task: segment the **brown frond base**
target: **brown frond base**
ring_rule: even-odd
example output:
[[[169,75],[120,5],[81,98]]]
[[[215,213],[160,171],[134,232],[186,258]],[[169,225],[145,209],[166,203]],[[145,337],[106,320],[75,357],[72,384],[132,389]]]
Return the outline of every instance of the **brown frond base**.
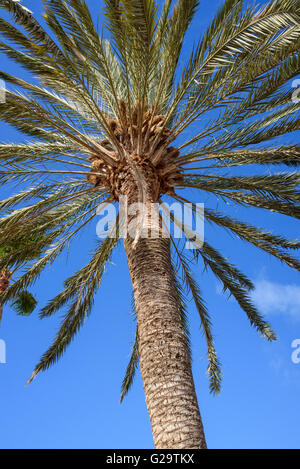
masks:
[[[10,272],[6,270],[2,270],[0,273],[0,293],[4,293],[6,290],[8,288],[11,276],[11,274]]]
[[[173,147],[169,147],[168,143],[172,133],[165,125],[165,115],[154,114],[152,107],[143,114],[141,104],[137,105],[132,111],[128,112],[124,101],[119,102],[119,116],[118,120],[108,119],[109,133],[107,140],[101,141],[101,147],[110,152],[116,164],[112,165],[107,162],[104,153],[100,151],[89,156],[91,164],[91,172],[86,179],[96,188],[105,188],[111,193],[114,199],[118,200],[120,195],[124,193],[127,185],[133,185],[137,187],[137,172],[149,192],[151,189],[151,197],[154,201],[158,200],[161,194],[173,194],[175,187],[181,185],[183,178],[180,167],[178,167],[177,159],[179,155],[179,150]]]
[[[0,293],[4,293],[7,289],[9,286],[10,281],[11,277],[11,273],[7,270],[4,270],[0,271]],[[0,304],[0,323],[1,323],[3,312],[3,304]]]

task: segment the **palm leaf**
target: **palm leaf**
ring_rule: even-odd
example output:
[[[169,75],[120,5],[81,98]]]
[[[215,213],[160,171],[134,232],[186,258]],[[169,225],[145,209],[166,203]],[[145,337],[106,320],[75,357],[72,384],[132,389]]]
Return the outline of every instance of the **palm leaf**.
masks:
[[[196,307],[199,314],[204,335],[206,340],[209,364],[207,369],[210,385],[210,391],[215,394],[219,393],[221,389],[222,374],[221,370],[221,366],[215,350],[213,337],[211,329],[212,325],[212,322],[201,295],[201,291],[189,267],[186,257],[175,247],[178,258],[183,271],[185,285],[187,290],[191,293]],[[175,243],[173,243],[174,247]]]
[[[223,285],[223,291],[228,291],[236,300],[240,306],[246,313],[251,325],[264,337],[271,341],[276,340],[276,336],[268,323],[264,319],[257,310],[246,291],[239,283],[236,279],[229,275],[228,272],[224,271],[214,259],[214,252],[212,257],[209,255],[213,252],[209,245],[205,244],[203,250],[200,250],[200,253],[206,266],[208,266]]]
[[[18,315],[23,316],[28,316],[32,313],[35,308],[37,304],[37,301],[35,297],[29,292],[25,290],[21,292],[17,296],[12,303],[12,307],[14,308]]]
[[[132,350],[129,362],[127,366],[121,387],[121,391],[120,404],[123,400],[127,394],[131,387],[133,383],[135,375],[139,360],[139,342],[138,327],[136,326],[135,338],[133,343]],[[132,293],[132,301],[131,299],[132,309],[131,313],[136,321],[135,299]]]
[[[59,359],[66,349],[90,313],[94,302],[94,298],[100,284],[106,263],[108,262],[111,256],[113,248],[116,246],[117,238],[108,238],[100,243],[91,260],[84,269],[87,274],[82,282],[80,282],[81,271],[76,279],[76,291],[73,290],[72,294],[73,298],[67,314],[64,319],[57,335],[51,347],[45,352],[33,373],[27,384],[29,384],[39,372],[47,369]],[[65,301],[59,303],[61,307]]]

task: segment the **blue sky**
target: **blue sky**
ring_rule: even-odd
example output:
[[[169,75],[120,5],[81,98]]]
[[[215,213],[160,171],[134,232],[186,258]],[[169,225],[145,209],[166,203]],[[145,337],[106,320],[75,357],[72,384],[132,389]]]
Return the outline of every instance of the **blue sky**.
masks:
[[[36,311],[30,318],[17,317],[9,307],[5,308],[3,322],[0,329],[0,338],[7,343],[7,364],[0,364],[0,448],[153,448],[153,442],[139,372],[133,387],[123,403],[119,404],[120,386],[130,353],[135,327],[130,314],[130,282],[123,248],[119,246],[104,277],[90,318],[58,364],[45,373],[40,374],[29,387],[25,384],[40,356],[49,345],[59,326],[61,313],[50,319],[39,321]],[[199,403],[210,448],[300,448],[299,423],[300,364],[292,363],[292,342],[300,337],[300,287],[297,273],[282,265],[271,257],[217,229],[205,226],[207,239],[247,273],[257,286],[253,298],[271,322],[279,337],[278,343],[268,344],[251,329],[245,315],[234,301],[220,294],[220,288],[214,277],[198,269],[197,276],[213,319],[216,347],[223,365],[224,376],[222,393],[216,397],[210,396],[206,374],[205,343],[199,327],[199,320],[193,304],[189,304],[193,349],[193,367]],[[86,262],[96,239],[95,221],[73,244],[67,257],[63,256],[49,268],[32,288],[38,299],[41,307],[60,290],[64,279]],[[233,206],[228,209],[232,215],[294,238],[298,237],[299,229],[294,220],[250,208],[246,211]],[[188,48],[206,25],[221,2],[213,0],[202,0],[187,42]],[[16,141],[20,142],[25,139],[10,127],[0,123],[0,141],[5,142]],[[1,55],[1,69],[20,76],[21,70]],[[24,4],[40,18],[41,0],[27,0]],[[299,134],[281,138],[281,143],[294,143],[299,140]],[[100,10],[102,2],[89,0],[95,15]],[[3,197],[17,188],[1,190]]]

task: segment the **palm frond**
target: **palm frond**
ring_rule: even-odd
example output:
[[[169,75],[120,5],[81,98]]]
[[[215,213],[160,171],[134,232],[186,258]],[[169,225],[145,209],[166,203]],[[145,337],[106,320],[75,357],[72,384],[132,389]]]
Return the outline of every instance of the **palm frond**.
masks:
[[[122,402],[124,398],[127,394],[130,388],[133,383],[133,381],[138,364],[139,358],[139,343],[138,328],[136,328],[136,331],[134,343],[132,348],[132,352],[123,380],[121,388],[121,392],[120,403]]]
[[[202,250],[199,251],[206,266],[208,266],[215,275],[222,283],[224,291],[228,291],[236,300],[240,306],[246,313],[252,326],[264,337],[271,341],[276,340],[276,336],[268,323],[264,319],[257,310],[246,291],[234,277],[233,277],[216,262],[214,258],[214,252],[208,244],[205,244]],[[213,253],[213,257],[209,255]]]
[[[67,286],[73,285],[72,302],[62,324],[53,344],[44,354],[35,369],[32,376],[27,383],[28,385],[39,372],[47,369],[59,359],[66,349],[90,313],[94,302],[94,299],[99,287],[105,267],[111,256],[113,248],[116,246],[117,238],[108,238],[100,243],[89,263],[80,272],[69,281]],[[81,276],[84,269],[86,274],[83,280]],[[74,289],[74,283],[76,283],[76,292]],[[60,302],[60,307],[66,302]],[[68,299],[72,298],[69,294]]]
[[[52,39],[33,16],[31,11],[24,6],[18,1],[14,0],[2,0],[0,6],[13,15],[15,21],[25,29],[33,40],[47,47],[48,50],[53,53],[59,55],[60,51],[58,47]]]
[[[211,329],[212,323],[208,312],[202,298],[200,289],[189,267],[188,262],[184,255],[177,249],[175,242],[173,242],[174,247],[182,268],[185,287],[192,295],[196,307],[200,317],[202,327],[206,341],[208,354],[208,360],[209,364],[207,369],[210,385],[211,392],[216,394],[220,392],[222,376],[221,366],[215,350],[213,337]]]
[[[300,263],[298,259],[288,254],[286,249],[299,249],[299,241],[290,240],[282,236],[276,235],[266,231],[257,228],[249,224],[242,222],[236,220],[206,208],[205,215],[208,220],[234,233],[241,239],[245,240],[254,245],[278,258],[280,260],[296,270],[300,271]]]
[[[36,249],[40,248],[42,252],[30,266],[30,263],[25,273],[15,281],[13,285],[6,290],[1,296],[3,302],[15,297],[20,291],[27,288],[37,280],[46,266],[53,263],[57,256],[61,254],[72,238],[96,216],[94,207],[84,212],[80,215],[70,219],[68,212],[64,209],[60,219],[54,216],[52,220],[47,224],[42,224],[42,226],[36,230],[37,232],[41,229],[44,230],[52,225],[56,228],[35,245]],[[30,245],[27,245],[26,248],[21,249],[14,252],[10,255],[4,256],[0,261],[0,265],[5,267],[15,264],[18,266],[26,261],[30,250]],[[73,208],[77,216],[77,203]],[[29,224],[30,233],[32,233],[32,229]],[[60,222],[67,220],[64,224]],[[72,230],[75,224],[76,228]],[[88,215],[93,212],[91,216]]]
[[[296,167],[300,165],[300,146],[296,145],[292,145],[290,146],[284,146],[272,148],[252,150],[250,149],[240,150],[232,152],[218,152],[214,155],[207,155],[207,159],[216,159],[221,163],[217,163],[221,166],[229,167],[247,165],[255,164],[262,165],[270,164],[273,165],[282,164],[287,166]]]
[[[245,198],[249,195],[259,196],[262,200],[274,202],[274,208],[277,202],[280,210],[280,202],[288,202],[294,208],[295,214],[299,211],[300,193],[298,189],[300,180],[298,172],[294,173],[279,173],[270,175],[248,176],[240,176],[226,177],[219,175],[205,175],[188,177],[188,173],[184,180],[183,185],[187,184],[188,187],[192,187],[213,192],[217,195],[221,194],[226,197],[226,195],[235,197],[236,191],[245,191]]]
[[[229,0],[224,3],[224,7],[220,10],[195,51],[193,51],[188,66],[185,70],[175,96],[172,112],[178,110],[177,125],[181,131],[192,123],[206,110],[225,106],[227,101],[229,111],[236,112],[231,105],[241,100],[239,93],[247,91],[251,93],[266,72],[276,73],[276,67],[282,65],[282,60],[288,60],[293,50],[295,54],[300,47],[295,46],[295,35],[299,37],[299,12],[294,2],[289,0],[285,3],[276,1],[257,12],[252,8],[243,9],[243,2]],[[281,30],[285,35],[285,41],[279,49],[274,47]],[[281,85],[290,78],[281,72]],[[290,77],[297,72],[295,67]],[[248,66],[253,61],[253,67]],[[274,85],[270,79],[269,84]],[[181,104],[181,109],[177,107]]]
[[[208,242],[204,242],[203,246],[201,250],[205,255],[209,257],[212,261],[216,263],[221,270],[225,272],[227,276],[239,284],[243,288],[246,290],[253,290],[255,287],[251,280],[242,272],[235,266],[228,261],[221,253],[211,246]],[[196,250],[195,254],[197,258],[200,251]]]
[[[158,90],[157,97],[161,102],[167,102],[167,100],[171,95],[171,93],[175,84],[175,74],[180,57],[185,36],[199,5],[199,0],[183,0],[175,5],[169,19],[165,19],[162,24],[163,28],[160,33],[164,32],[164,38],[162,42],[162,70],[161,74],[162,78],[161,88]],[[165,10],[165,16],[169,10],[169,5],[166,1]]]
[[[133,383],[135,375],[139,360],[139,341],[138,326],[136,326],[135,339],[132,348],[131,356],[127,367],[125,373],[122,383],[121,387],[121,391],[120,404],[123,400],[127,394],[131,387]],[[132,293],[132,299],[131,303],[132,305],[132,310],[131,314],[133,315],[136,321],[136,315],[134,295]]]
[[[29,316],[34,310],[37,304],[37,300],[36,299],[31,293],[26,290],[22,290],[18,295],[13,301],[12,303],[12,307],[14,308],[18,315],[23,316]]]

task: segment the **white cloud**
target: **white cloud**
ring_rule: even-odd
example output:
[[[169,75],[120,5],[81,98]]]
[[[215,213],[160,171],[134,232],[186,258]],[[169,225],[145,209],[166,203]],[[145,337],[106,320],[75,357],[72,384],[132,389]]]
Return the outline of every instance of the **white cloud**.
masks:
[[[267,314],[283,314],[291,317],[300,320],[300,286],[292,284],[285,284],[271,282],[265,279],[260,279],[255,282],[255,289],[251,294],[253,300],[256,304],[261,312]]]

